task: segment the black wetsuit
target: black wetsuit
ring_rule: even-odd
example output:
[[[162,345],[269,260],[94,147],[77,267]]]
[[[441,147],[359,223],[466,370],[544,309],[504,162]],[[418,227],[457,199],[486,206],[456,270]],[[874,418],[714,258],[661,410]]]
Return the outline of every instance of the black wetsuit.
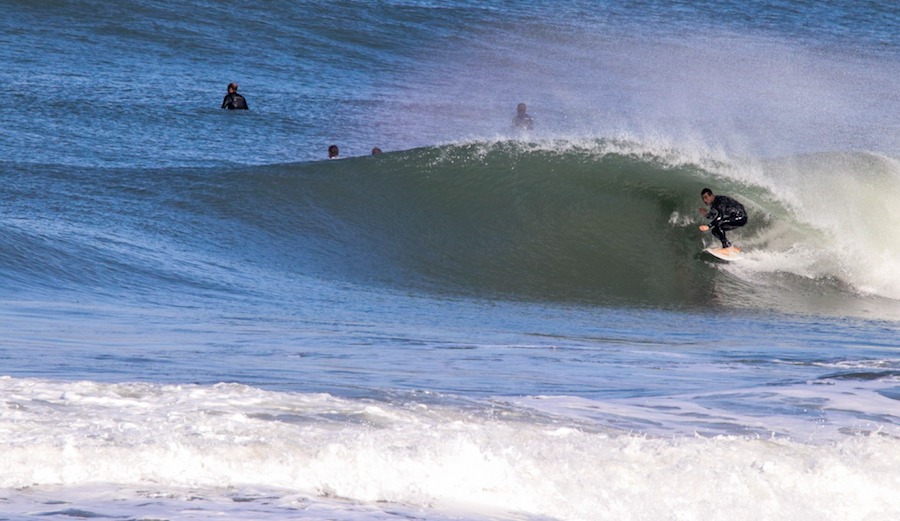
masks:
[[[248,109],[247,103],[244,97],[236,92],[225,95],[221,108],[236,109]]]
[[[731,198],[726,196],[718,195],[714,199],[706,215],[710,222],[710,231],[721,242],[723,249],[732,245],[726,236],[725,232],[745,225],[748,221],[747,214],[743,205]]]

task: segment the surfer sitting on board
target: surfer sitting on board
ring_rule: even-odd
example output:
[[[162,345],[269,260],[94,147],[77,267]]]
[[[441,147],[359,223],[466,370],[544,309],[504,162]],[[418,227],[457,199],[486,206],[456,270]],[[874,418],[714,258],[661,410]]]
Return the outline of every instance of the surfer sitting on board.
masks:
[[[700,195],[703,201],[710,209],[700,208],[700,213],[710,220],[709,225],[700,225],[700,231],[710,231],[721,243],[723,249],[731,248],[731,243],[727,238],[725,232],[746,225],[748,220],[746,211],[742,204],[729,197],[721,195],[715,196],[710,188],[703,188]]]

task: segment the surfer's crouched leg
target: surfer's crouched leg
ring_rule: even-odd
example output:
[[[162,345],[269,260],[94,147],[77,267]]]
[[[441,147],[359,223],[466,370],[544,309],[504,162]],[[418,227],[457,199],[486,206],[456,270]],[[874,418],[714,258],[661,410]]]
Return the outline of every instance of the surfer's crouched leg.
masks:
[[[745,225],[748,220],[746,215],[742,214],[738,214],[728,216],[711,229],[712,234],[721,241],[723,249],[731,247],[731,243],[727,238],[724,231],[732,230]]]
[[[727,238],[724,231],[721,227],[715,226],[710,230],[714,237],[716,237],[721,243],[723,249],[731,246],[730,242]]]

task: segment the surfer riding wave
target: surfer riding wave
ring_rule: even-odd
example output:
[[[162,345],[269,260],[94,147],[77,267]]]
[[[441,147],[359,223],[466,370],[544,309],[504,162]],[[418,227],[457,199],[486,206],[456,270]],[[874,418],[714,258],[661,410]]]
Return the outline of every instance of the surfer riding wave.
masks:
[[[744,226],[748,221],[746,210],[742,204],[729,197],[721,195],[716,196],[710,188],[703,188],[701,195],[702,200],[710,209],[700,208],[700,213],[710,220],[709,225],[702,225],[699,230],[704,231],[708,230],[721,242],[723,250],[729,248],[733,245],[728,239],[725,232]]]

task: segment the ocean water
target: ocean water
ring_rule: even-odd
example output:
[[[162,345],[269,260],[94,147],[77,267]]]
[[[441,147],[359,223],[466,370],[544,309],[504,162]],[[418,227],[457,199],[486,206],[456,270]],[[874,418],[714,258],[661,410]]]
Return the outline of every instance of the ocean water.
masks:
[[[886,1],[394,1],[360,2],[4,0],[0,28],[0,82],[6,103],[0,130],[0,519],[573,521],[580,520],[894,520],[900,516],[900,124],[900,4]],[[717,263],[699,253],[713,241],[698,231],[701,187],[744,201],[751,223],[729,236],[745,250],[740,263]],[[225,85],[236,80],[251,110],[220,110]],[[518,103],[526,102],[536,129],[515,132],[510,123]],[[341,147],[341,160],[326,160],[330,144]]]

